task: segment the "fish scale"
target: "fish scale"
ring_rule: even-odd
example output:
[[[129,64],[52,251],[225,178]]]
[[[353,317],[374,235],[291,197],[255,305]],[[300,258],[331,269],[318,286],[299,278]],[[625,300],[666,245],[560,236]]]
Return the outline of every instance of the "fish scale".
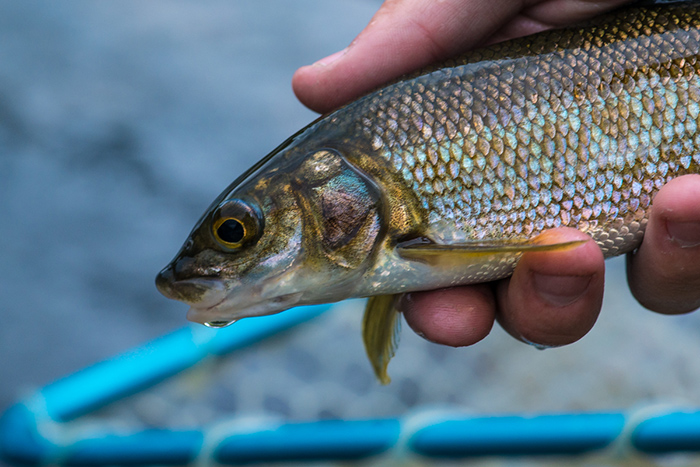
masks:
[[[476,240],[529,236],[551,227],[571,226],[593,235],[608,257],[633,249],[640,242],[650,201],[663,183],[681,174],[698,171],[700,139],[697,128],[700,87],[698,55],[700,48],[700,15],[697,3],[654,9],[634,9],[621,12],[606,22],[542,33],[529,40],[512,41],[471,53],[436,70],[398,82],[346,109],[356,123],[355,137],[370,140],[372,149],[416,192],[438,237]]]

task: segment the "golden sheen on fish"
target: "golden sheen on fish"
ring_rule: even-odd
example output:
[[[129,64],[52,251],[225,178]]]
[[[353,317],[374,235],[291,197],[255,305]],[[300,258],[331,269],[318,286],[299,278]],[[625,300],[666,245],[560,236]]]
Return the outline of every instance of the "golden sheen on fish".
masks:
[[[191,305],[188,319],[217,327],[245,317],[277,313],[294,306],[337,301],[352,297],[370,297],[364,318],[364,342],[378,378],[387,382],[386,367],[396,347],[397,314],[394,306],[396,294],[493,280],[510,275],[522,251],[569,248],[572,244],[548,244],[537,237],[547,228],[572,226],[592,236],[607,257],[629,252],[641,243],[651,199],[662,185],[677,175],[697,172],[700,161],[700,61],[700,5],[692,3],[620,10],[581,26],[545,32],[481,49],[397,81],[315,121],[282,144],[228,187],[202,216],[176,258],[158,276],[157,285],[163,294]]]

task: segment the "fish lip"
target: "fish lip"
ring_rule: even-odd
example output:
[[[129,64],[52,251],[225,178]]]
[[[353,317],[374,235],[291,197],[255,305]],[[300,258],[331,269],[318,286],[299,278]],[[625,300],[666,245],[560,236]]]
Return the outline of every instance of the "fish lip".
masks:
[[[301,290],[275,290],[284,280],[299,269],[299,264],[281,272],[265,280],[260,284],[247,284],[240,280],[223,280],[218,277],[198,277],[171,282],[170,289],[178,299],[191,306],[187,314],[187,320],[203,324],[218,321],[232,321],[247,317],[262,316],[277,313],[296,306],[305,295],[305,291]],[[193,295],[186,297],[188,290]]]
[[[228,290],[224,297],[216,303],[201,303],[192,304],[187,314],[188,320],[204,324],[208,322],[219,321],[230,321],[248,317],[263,316],[278,313],[293,307],[300,303],[306,292],[298,289],[290,291],[285,285],[300,269],[301,264],[297,260],[295,264],[255,285],[246,285],[239,280],[234,286],[229,285]]]
[[[264,316],[280,312],[296,306],[299,302],[303,295],[303,292],[294,292],[272,298],[264,298],[254,302],[245,303],[240,306],[232,306],[226,303],[232,294],[229,294],[216,304],[211,306],[203,307],[191,305],[187,313],[187,320],[203,324],[215,321],[233,321],[248,317]]]
[[[216,308],[227,299],[227,295],[222,298],[216,303],[210,306],[204,308],[203,311],[208,311],[212,310]],[[191,309],[194,308],[196,308],[192,305],[190,305]],[[197,309],[200,309],[198,306]]]
[[[183,302],[191,306],[196,305],[203,308],[211,308],[216,306],[225,301],[228,295],[224,282],[217,278],[193,278],[170,282],[167,286],[168,289],[160,291],[169,297]]]

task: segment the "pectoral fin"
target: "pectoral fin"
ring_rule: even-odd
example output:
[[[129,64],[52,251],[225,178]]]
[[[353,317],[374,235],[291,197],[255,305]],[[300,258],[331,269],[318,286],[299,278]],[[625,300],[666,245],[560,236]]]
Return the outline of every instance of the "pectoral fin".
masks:
[[[375,374],[382,384],[388,384],[390,379],[387,373],[387,368],[390,360],[395,354],[399,342],[401,322],[397,308],[398,295],[384,295],[370,297],[367,302],[363,321],[362,332],[365,349],[374,370]]]
[[[455,266],[487,257],[501,257],[520,254],[531,251],[563,251],[577,247],[586,241],[581,240],[557,242],[551,235],[540,235],[532,238],[524,239],[513,238],[509,239],[497,239],[445,244],[427,243],[417,242],[397,246],[397,253],[405,259],[421,261],[436,266]]]

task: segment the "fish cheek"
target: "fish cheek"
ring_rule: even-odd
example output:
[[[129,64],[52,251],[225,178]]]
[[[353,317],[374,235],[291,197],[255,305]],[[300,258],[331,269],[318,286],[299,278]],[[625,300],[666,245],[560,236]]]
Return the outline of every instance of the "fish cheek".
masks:
[[[372,253],[381,230],[382,196],[380,190],[369,177],[355,168],[335,149],[323,149],[308,155],[300,165],[293,177],[294,190],[298,196],[298,203],[301,208],[305,233],[305,249],[316,252],[330,263],[341,268],[356,268],[365,262]]]
[[[372,211],[372,207],[363,197],[344,191],[336,191],[326,190],[321,195],[321,208],[323,223],[323,239],[326,246],[331,250],[335,250],[350,243],[355,237]]]
[[[351,169],[347,169],[324,184],[313,189],[316,204],[320,209],[320,230],[323,250],[326,257],[341,267],[353,268],[357,267],[367,260],[373,249],[380,231],[380,212],[381,198],[376,188]]]

